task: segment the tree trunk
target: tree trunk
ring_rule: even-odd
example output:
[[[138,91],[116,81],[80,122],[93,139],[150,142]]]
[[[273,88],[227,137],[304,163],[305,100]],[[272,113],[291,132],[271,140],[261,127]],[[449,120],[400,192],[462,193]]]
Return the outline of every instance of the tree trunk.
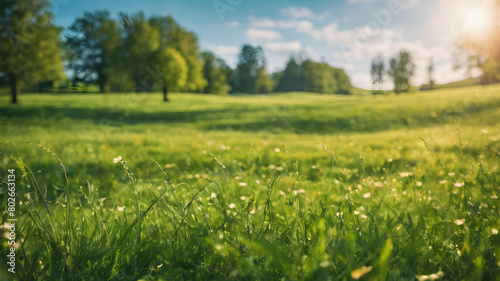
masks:
[[[17,104],[18,100],[17,97],[19,93],[18,77],[14,74],[12,74],[10,75],[11,91],[11,98],[12,96],[11,103],[13,104]]]
[[[167,98],[168,91],[168,87],[166,83],[164,83],[163,88],[163,99],[165,102],[169,101],[168,96]]]

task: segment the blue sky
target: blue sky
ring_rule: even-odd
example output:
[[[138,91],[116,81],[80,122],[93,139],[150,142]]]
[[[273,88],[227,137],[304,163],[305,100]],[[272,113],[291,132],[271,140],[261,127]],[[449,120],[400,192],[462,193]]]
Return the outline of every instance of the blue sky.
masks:
[[[66,28],[78,17],[82,16],[84,11],[109,10],[113,16],[117,18],[119,12],[132,13],[142,11],[147,15],[172,15],[181,25],[197,34],[201,48],[213,51],[231,66],[235,66],[238,53],[242,44],[249,43],[262,46],[266,54],[269,73],[283,69],[291,55],[307,57],[317,61],[325,61],[334,66],[345,69],[355,86],[368,89],[372,88],[369,74],[370,62],[377,55],[382,55],[386,61],[404,48],[412,53],[416,67],[416,74],[412,81],[412,85],[419,85],[428,81],[426,70],[431,57],[435,64],[435,79],[438,84],[462,79],[467,76],[464,70],[453,70],[455,47],[455,42],[464,31],[473,31],[487,0],[319,0],[315,1],[297,0],[175,0],[142,0],[52,0],[56,24]],[[385,88],[391,88],[390,80],[386,78]]]

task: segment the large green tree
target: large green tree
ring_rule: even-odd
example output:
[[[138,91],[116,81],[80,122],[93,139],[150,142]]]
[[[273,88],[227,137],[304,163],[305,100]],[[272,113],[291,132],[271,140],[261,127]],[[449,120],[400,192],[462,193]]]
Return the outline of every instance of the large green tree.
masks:
[[[64,75],[62,69],[61,44],[59,37],[61,29],[52,24],[53,15],[49,10],[50,2],[46,0],[2,0],[0,3],[0,76],[4,77],[10,85],[11,91],[11,103],[17,103],[21,84],[28,81],[33,82],[63,79]]]
[[[207,81],[203,78],[203,61],[200,55],[197,36],[192,32],[187,31],[181,26],[170,16],[164,17],[154,17],[150,19],[150,25],[159,32],[159,42],[161,47],[167,46],[176,50],[181,54],[185,61],[188,68],[186,83],[177,90],[183,91],[195,91],[202,90],[207,85]]]
[[[164,101],[168,101],[168,92],[170,88],[175,87],[182,87],[186,83],[188,72],[188,67],[186,62],[181,54],[176,50],[172,48],[162,48],[158,49],[156,54],[154,54],[155,59],[159,62],[158,65],[157,72],[155,72],[161,82],[162,91],[163,93]]]
[[[116,63],[117,48],[120,42],[120,30],[116,21],[111,19],[108,11],[96,11],[92,13],[86,11],[83,17],[77,18],[68,30],[69,32],[66,36],[66,44],[70,51],[69,67],[73,72],[73,82],[75,85],[77,81],[93,82],[97,83],[101,92],[105,92],[111,77],[115,74],[117,68]]]
[[[211,52],[202,52],[201,55],[204,61],[203,72],[204,79],[207,81],[207,85],[204,87],[203,92],[206,93],[212,93],[217,94],[226,95],[230,89],[228,82],[228,76],[230,69],[223,60],[217,57]]]
[[[265,72],[266,62],[265,55],[263,50],[260,46],[256,47],[249,44],[244,44],[238,58],[238,63],[234,77],[235,80],[233,92],[240,92],[256,94],[259,93],[266,93],[272,91],[272,81],[270,76]]]
[[[412,60],[411,54],[405,50],[401,50],[398,55],[390,60],[390,68],[388,74],[393,78],[394,84],[394,92],[397,93],[408,92],[410,85],[410,79],[413,75],[415,66]]]

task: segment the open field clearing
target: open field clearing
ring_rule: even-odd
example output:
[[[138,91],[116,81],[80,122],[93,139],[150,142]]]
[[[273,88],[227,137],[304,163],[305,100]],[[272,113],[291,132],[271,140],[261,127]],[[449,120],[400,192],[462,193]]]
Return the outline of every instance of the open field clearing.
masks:
[[[17,276],[19,280],[54,280],[71,277],[80,280],[327,280],[500,280],[500,166],[500,85],[438,90],[424,93],[380,96],[364,95],[347,96],[292,93],[257,96],[223,96],[171,93],[169,104],[160,102],[162,94],[23,94],[20,105],[7,105],[9,96],[0,96],[1,159],[0,163],[1,191],[7,193],[8,169],[15,169],[17,197]],[[9,249],[5,242],[1,254],[6,256]],[[7,224],[8,212],[3,212],[2,223]]]

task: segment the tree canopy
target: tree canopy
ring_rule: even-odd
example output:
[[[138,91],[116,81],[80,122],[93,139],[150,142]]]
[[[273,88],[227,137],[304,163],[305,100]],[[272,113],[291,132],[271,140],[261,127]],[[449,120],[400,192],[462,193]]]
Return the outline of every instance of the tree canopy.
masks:
[[[46,0],[25,0],[21,1],[11,0],[4,0],[0,2],[0,74],[9,84],[11,89],[12,103],[17,103],[21,83],[28,81],[42,81],[63,79],[62,56],[61,44],[59,38],[61,29],[52,24],[53,15],[48,9],[50,2]]]

